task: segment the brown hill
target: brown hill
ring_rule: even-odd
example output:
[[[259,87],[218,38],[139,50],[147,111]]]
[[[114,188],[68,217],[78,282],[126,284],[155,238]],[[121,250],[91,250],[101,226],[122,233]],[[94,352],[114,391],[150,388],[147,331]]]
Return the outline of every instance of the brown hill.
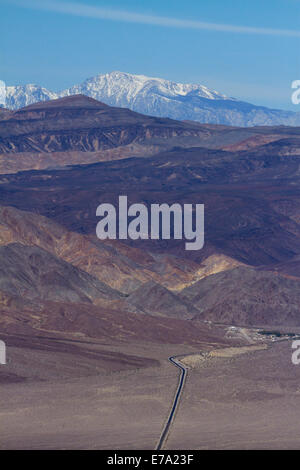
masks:
[[[300,281],[284,277],[273,272],[262,271],[246,267],[237,267],[237,268],[210,276],[183,290],[181,294],[182,299],[190,302],[201,312],[195,316],[193,320],[209,320],[215,322],[236,325],[258,326],[262,325],[277,326],[300,326]]]
[[[116,240],[99,241],[94,235],[89,237],[69,231],[52,220],[37,214],[26,212],[10,207],[0,206],[0,245],[5,245],[16,242],[31,246],[37,246],[50,252],[57,257],[83,270],[112,287],[125,293],[132,291],[142,284],[152,280],[174,290],[179,290],[198,279],[200,273],[207,268],[191,261],[168,255],[157,256],[140,249],[125,245]],[[220,260],[219,265],[221,269],[225,268]]]
[[[174,318],[191,318],[198,313],[197,309],[189,302],[181,299],[181,298],[162,286],[151,281],[140,287],[130,294],[125,303],[130,307],[136,308],[142,312],[154,315],[164,315]]]
[[[0,120],[5,119],[6,119],[10,116],[11,116],[13,112],[10,110],[6,108],[0,107]]]
[[[124,108],[112,107],[83,95],[76,95],[50,101],[37,103],[15,111],[0,109],[0,173],[13,173],[21,170],[51,168],[134,157],[149,156],[174,147],[183,148],[198,146],[231,150],[246,150],[280,139],[297,138],[297,128],[281,127],[273,127],[239,128],[202,124],[190,121],[179,121],[142,115]]]
[[[138,342],[149,341],[155,343],[182,344],[195,345],[212,348],[217,344],[226,344],[222,330],[209,327],[201,322],[197,324],[188,320],[173,318],[165,318],[161,316],[144,315],[130,312],[120,309],[111,309],[104,305],[100,306],[83,303],[73,303],[42,301],[33,301],[9,296],[0,292],[0,326],[2,337],[6,334],[13,335],[19,335],[19,344],[29,336],[34,341],[40,337],[65,338],[75,339],[96,338],[117,345],[119,350],[123,341],[130,342]]]
[[[118,300],[122,298],[121,294],[87,273],[59,259],[48,252],[36,246],[28,246],[16,243],[13,243],[5,246],[0,246],[0,291],[7,293],[12,296],[24,297],[30,299],[50,300],[54,301],[69,302],[90,303],[97,300]]]
[[[18,171],[22,169],[41,168],[46,168],[50,166],[60,166],[119,158],[157,153],[161,148],[169,148],[175,145],[184,146],[198,144],[202,140],[210,136],[212,132],[207,128],[165,118],[158,118],[139,114],[124,108],[111,107],[91,98],[81,95],[75,95],[55,100],[34,104],[7,114],[3,113],[0,123],[0,169],[1,173]]]
[[[299,149],[299,129],[282,126],[246,128],[202,124],[190,121],[179,121],[142,115],[124,108],[112,107],[83,95],[74,95],[59,99],[34,104],[15,111],[0,108],[0,174],[17,172],[21,170],[55,168],[64,166],[122,159],[130,157],[147,157],[174,148],[200,147],[233,151],[240,150],[251,150],[273,141],[294,139],[294,145]]]

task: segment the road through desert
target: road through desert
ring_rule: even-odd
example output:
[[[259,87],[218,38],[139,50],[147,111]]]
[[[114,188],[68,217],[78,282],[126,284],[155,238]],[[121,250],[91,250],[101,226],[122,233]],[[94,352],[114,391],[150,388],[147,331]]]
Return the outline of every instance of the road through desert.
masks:
[[[118,346],[89,344],[86,349],[94,352],[95,357],[76,355],[74,350],[57,352],[14,347],[10,349],[9,363],[5,373],[1,370],[1,437],[0,448],[5,449],[111,449],[155,449],[169,415],[178,386],[178,369],[167,360],[174,348],[184,364],[184,355],[197,355],[197,349],[189,346],[159,345],[147,344],[123,345],[123,351],[143,359],[147,367],[128,368],[124,359],[123,370],[105,370],[95,350],[111,351]],[[291,341],[273,343],[266,349],[249,351],[243,354],[206,358],[191,367],[164,449],[183,449],[188,447],[196,449],[265,448],[297,448],[300,444],[299,426],[300,416],[300,368],[291,363]]]
[[[175,417],[176,412],[179,405],[184,386],[187,373],[187,368],[180,362],[178,358],[173,357],[169,357],[169,361],[176,367],[180,370],[179,380],[171,410],[167,421],[160,438],[157,446],[157,450],[162,449],[167,438],[170,427]]]

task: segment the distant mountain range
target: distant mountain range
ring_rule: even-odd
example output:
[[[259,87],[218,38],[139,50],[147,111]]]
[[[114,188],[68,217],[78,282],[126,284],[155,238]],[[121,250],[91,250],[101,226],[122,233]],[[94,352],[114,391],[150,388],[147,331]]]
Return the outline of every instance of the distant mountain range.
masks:
[[[82,83],[61,92],[56,93],[48,90],[38,85],[7,86],[6,107],[13,110],[41,101],[45,101],[76,94],[82,94],[94,98],[112,106],[124,107],[145,114],[160,117],[168,117],[173,119],[198,121],[203,123],[222,124],[247,127],[262,125],[300,125],[300,113],[273,109],[255,105],[235,99],[209,89],[203,85],[178,83],[158,78],[153,78],[142,75],[136,75],[120,72],[113,72],[89,78]]]

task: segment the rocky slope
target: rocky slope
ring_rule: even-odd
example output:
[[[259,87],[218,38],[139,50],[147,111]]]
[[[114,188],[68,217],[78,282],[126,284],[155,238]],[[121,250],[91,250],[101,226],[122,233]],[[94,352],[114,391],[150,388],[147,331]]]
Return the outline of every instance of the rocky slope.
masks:
[[[99,241],[95,236],[87,236],[69,231],[52,220],[37,214],[21,211],[11,207],[0,207],[0,246],[16,243],[28,246],[36,246],[51,253],[56,257],[69,263],[114,288],[125,293],[131,292],[141,285],[151,280],[173,290],[179,290],[197,280],[207,269],[206,263],[202,266],[191,261],[168,255],[158,256],[140,249],[128,246],[116,240]],[[215,269],[227,269],[234,265],[234,259],[225,265],[221,259],[215,262]]]
[[[0,291],[7,293],[12,296],[16,296],[31,299],[48,300],[79,303],[94,302],[99,299],[106,300],[118,300],[122,298],[122,295],[94,277],[85,272],[54,256],[47,251],[35,246],[28,246],[16,243],[11,244],[0,247]]]
[[[276,326],[280,325],[291,326],[300,326],[300,280],[290,279],[273,272],[261,271],[247,267],[238,267],[231,270],[213,275],[203,279],[182,291],[181,296],[183,300],[190,302],[201,312],[194,317],[195,320],[205,320],[234,325],[256,326],[263,325]]]
[[[192,316],[198,313],[197,309],[189,302],[181,299],[181,298],[162,286],[152,281],[150,281],[140,287],[130,294],[126,302],[128,306],[134,310],[137,309],[142,312],[154,315],[164,315],[173,318],[192,318]]]
[[[177,122],[167,119],[162,119],[141,115],[127,109],[110,107],[99,101],[80,95],[50,101],[46,103],[42,102],[25,107],[9,116],[7,120],[0,120],[0,152],[4,153],[25,152],[53,152],[70,150],[85,151],[92,151],[103,150],[155,137],[160,137],[165,139],[174,137],[197,136],[208,134],[208,132],[190,124]]]

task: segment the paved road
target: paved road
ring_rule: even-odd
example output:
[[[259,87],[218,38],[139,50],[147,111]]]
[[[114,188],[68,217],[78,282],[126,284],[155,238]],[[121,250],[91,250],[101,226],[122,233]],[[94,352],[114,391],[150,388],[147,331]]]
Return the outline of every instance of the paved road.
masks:
[[[179,405],[180,400],[184,385],[187,374],[187,370],[180,362],[175,356],[169,357],[169,361],[178,368],[180,369],[180,377],[176,392],[171,410],[168,419],[162,432],[156,450],[161,450],[163,447],[168,435],[170,427],[174,419],[176,411]]]

